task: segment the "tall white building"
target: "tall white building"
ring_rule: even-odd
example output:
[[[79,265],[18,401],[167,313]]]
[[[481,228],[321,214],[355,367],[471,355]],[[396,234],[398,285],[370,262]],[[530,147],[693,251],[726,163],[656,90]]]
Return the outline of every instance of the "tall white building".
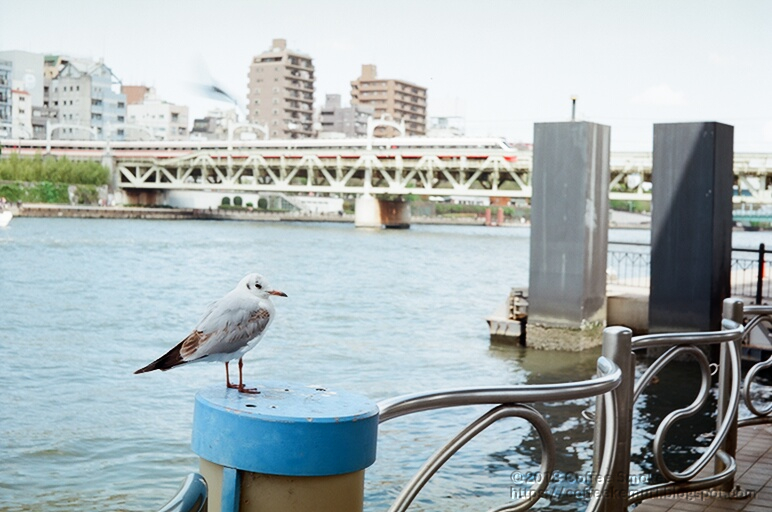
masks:
[[[176,105],[162,100],[157,97],[154,89],[149,88],[139,102],[132,102],[127,105],[127,114],[128,124],[141,126],[151,131],[155,139],[164,140],[187,140],[189,133],[189,115],[187,106]],[[125,135],[129,139],[146,138],[146,134],[137,130],[133,130],[128,126]]]
[[[11,133],[11,137],[15,139],[29,139],[34,138],[32,122],[32,96],[28,91],[19,89],[12,89],[11,93],[12,99],[12,111],[11,116],[12,122]]]

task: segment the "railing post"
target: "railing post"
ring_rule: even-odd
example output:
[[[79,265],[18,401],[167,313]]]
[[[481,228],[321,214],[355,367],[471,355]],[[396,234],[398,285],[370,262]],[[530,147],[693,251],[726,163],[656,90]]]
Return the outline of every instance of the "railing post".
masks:
[[[729,366],[730,360],[728,343],[722,343],[720,349],[719,372],[719,379],[718,383],[719,395],[717,417],[717,425],[721,425],[726,415],[735,415],[731,426],[720,449],[735,459],[737,447],[737,410],[731,411],[727,409],[730,401],[730,395],[732,370]],[[722,317],[741,325],[743,321],[743,302],[737,299],[729,298],[723,301]],[[721,486],[719,490],[729,493],[734,489],[734,477]],[[716,457],[715,468],[716,473],[723,471],[726,466]],[[740,349],[741,338],[733,342],[737,344],[738,353]]]
[[[619,512],[628,510],[630,452],[631,448],[633,396],[635,380],[635,357],[631,350],[632,332],[628,327],[614,326],[603,329],[602,355],[615,363],[622,370],[622,382],[614,392],[617,397],[614,410],[609,412],[617,417],[617,441],[614,451],[614,462],[608,475],[598,475],[596,476],[610,481],[600,509],[606,512]],[[594,441],[595,448],[594,467],[597,471],[602,455],[603,418],[602,397],[597,399]]]
[[[761,243],[759,246],[759,255],[757,277],[756,295],[755,299],[755,304],[760,305],[762,304],[763,290],[763,285],[765,265],[765,244]]]
[[[281,382],[257,382],[260,394],[246,394],[219,386],[200,391],[196,396],[193,425],[192,449],[200,458],[200,472],[206,480],[209,489],[208,512],[252,512],[260,510],[278,510],[292,512],[359,512],[363,511],[364,469],[375,461],[379,409],[377,405],[366,398],[352,393]]]

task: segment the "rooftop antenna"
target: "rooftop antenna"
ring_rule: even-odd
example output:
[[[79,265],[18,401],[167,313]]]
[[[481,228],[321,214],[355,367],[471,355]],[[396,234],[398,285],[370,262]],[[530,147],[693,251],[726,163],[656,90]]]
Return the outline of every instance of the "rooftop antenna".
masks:
[[[575,121],[576,107],[577,96],[572,94],[571,99],[572,103],[571,120],[573,122]]]

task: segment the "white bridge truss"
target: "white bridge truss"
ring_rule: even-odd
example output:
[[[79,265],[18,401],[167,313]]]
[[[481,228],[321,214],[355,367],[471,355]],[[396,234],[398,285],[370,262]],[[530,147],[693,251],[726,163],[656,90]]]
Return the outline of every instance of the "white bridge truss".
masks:
[[[1,140],[3,156],[16,152],[23,155],[46,152],[76,159],[90,158],[112,163],[117,185],[125,189],[148,190],[201,190],[337,194],[369,194],[530,198],[531,192],[532,152],[514,149],[497,138],[406,138],[387,139],[316,139],[257,141],[111,141],[49,141],[17,140]],[[609,194],[611,200],[651,200],[652,161],[650,152],[612,152],[610,158]],[[734,158],[735,202],[756,203],[772,203],[772,154],[735,153]]]
[[[153,189],[177,189],[334,194],[369,194],[531,198],[531,152],[498,154],[494,149],[483,157],[454,156],[449,157],[433,154],[403,156],[398,152],[364,152],[356,157],[327,154],[302,150],[278,155],[268,155],[257,152],[236,157],[221,154],[201,153],[170,159],[133,159],[116,158],[116,169],[120,175],[119,185],[124,188]],[[610,200],[651,200],[651,155],[643,153],[620,153],[611,155],[610,170]],[[756,203],[772,203],[772,155],[739,155],[735,156],[736,186],[745,193],[735,196],[735,202]]]
[[[470,159],[464,156],[449,158],[428,154],[418,157],[406,158],[399,154],[363,154],[353,158],[345,158],[339,155],[309,154],[265,155],[257,153],[240,158],[208,154],[199,154],[164,160],[132,160],[116,159],[116,169],[120,174],[120,187],[127,188],[231,190],[236,191],[267,191],[301,193],[370,194],[462,196],[530,197],[530,157],[511,163],[502,155],[489,155],[483,158]]]

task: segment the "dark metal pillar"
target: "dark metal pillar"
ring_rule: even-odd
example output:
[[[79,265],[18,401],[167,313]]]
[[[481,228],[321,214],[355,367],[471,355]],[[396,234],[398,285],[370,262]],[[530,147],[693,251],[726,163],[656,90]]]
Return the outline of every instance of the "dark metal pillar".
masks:
[[[694,331],[720,330],[722,300],[730,296],[731,242],[732,238],[733,126],[714,122],[654,124],[651,266],[649,321],[650,332]]]

